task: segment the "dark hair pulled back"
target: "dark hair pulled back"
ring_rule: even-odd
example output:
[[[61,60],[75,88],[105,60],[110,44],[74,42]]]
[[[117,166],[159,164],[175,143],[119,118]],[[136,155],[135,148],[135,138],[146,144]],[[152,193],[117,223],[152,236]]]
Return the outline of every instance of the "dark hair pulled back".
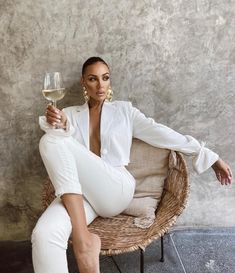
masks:
[[[108,64],[101,58],[99,57],[91,57],[87,59],[84,63],[82,67],[82,75],[84,75],[87,67],[90,65],[94,64],[98,62],[100,62],[104,64],[109,68]]]

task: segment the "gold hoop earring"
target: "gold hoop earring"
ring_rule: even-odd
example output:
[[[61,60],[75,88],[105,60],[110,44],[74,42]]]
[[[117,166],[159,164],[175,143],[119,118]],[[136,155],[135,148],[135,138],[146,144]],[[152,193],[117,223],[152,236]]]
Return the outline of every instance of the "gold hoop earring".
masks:
[[[84,85],[83,88],[83,95],[85,102],[88,102],[89,100],[88,92],[87,91]]]
[[[113,92],[111,88],[110,86],[107,92],[106,99],[107,100],[110,102],[112,101],[113,96]]]

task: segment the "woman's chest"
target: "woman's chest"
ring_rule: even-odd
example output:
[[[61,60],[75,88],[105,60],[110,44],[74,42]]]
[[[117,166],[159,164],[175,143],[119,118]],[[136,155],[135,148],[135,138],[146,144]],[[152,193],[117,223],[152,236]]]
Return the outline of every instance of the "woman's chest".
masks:
[[[94,112],[95,113],[91,112],[89,114],[89,134],[88,132],[89,138],[90,150],[99,156],[100,156],[101,139],[100,134],[100,121],[101,123],[100,113]]]

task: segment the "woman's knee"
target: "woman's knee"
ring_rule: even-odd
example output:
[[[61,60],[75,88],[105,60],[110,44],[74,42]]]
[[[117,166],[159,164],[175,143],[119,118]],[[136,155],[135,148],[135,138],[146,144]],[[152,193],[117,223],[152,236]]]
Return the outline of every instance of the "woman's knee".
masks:
[[[31,235],[31,242],[34,244],[43,243],[41,242],[49,241],[50,239],[49,233],[48,232],[47,227],[45,227],[37,223],[37,224],[34,228]]]
[[[65,148],[67,142],[65,142],[63,137],[55,136],[48,134],[44,134],[41,138],[39,142],[39,150],[42,157],[50,157],[53,152],[54,156],[57,152],[58,151],[60,151],[62,147]]]
[[[52,140],[50,136],[47,135],[49,134],[44,134],[41,138],[39,142],[39,149],[40,153],[44,153],[45,150],[46,152],[46,150],[49,144],[50,145],[52,142]]]
[[[39,219],[32,233],[31,237],[31,241],[33,245],[44,245],[53,243],[59,245],[64,248],[67,248],[67,243],[72,230],[71,222],[66,210],[59,199],[60,198],[56,198],[51,204]]]
[[[71,232],[64,232],[64,230],[59,226],[53,225],[55,226],[49,225],[49,226],[44,224],[38,223],[33,230],[31,237],[31,241],[33,246],[36,247],[44,247],[47,245],[53,244],[61,247],[65,249],[67,249],[67,245],[70,233]]]
[[[115,207],[109,205],[111,204],[107,205],[104,205],[106,204],[100,205],[99,203],[98,209],[96,206],[96,211],[98,215],[104,218],[111,217],[115,216],[121,213],[124,209],[119,207],[118,205]]]
[[[46,133],[47,134],[44,134],[41,138],[39,142],[39,149],[42,149],[48,146],[49,145],[53,144],[53,145],[62,143],[63,142],[63,138],[61,137],[51,135]]]

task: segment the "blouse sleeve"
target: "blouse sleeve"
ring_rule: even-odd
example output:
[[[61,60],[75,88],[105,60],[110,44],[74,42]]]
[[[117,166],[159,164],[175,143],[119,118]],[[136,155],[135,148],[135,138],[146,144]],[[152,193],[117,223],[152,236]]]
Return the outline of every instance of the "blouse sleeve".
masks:
[[[201,144],[193,137],[189,135],[183,135],[166,126],[155,122],[152,118],[148,118],[136,108],[131,106],[132,117],[133,125],[133,137],[140,139],[149,144],[156,147],[169,149],[172,150],[182,152],[183,154],[193,156],[193,167],[195,171],[199,174],[205,171],[215,163],[219,158],[218,154],[205,147],[205,143],[203,141]]]
[[[65,137],[73,135],[73,134],[75,130],[71,123],[69,116],[67,114],[67,118],[66,127],[65,129],[56,129],[46,121],[46,117],[44,116],[39,116],[39,123],[40,127],[45,133],[50,134],[56,136],[63,136]],[[65,111],[63,108],[62,111]]]

